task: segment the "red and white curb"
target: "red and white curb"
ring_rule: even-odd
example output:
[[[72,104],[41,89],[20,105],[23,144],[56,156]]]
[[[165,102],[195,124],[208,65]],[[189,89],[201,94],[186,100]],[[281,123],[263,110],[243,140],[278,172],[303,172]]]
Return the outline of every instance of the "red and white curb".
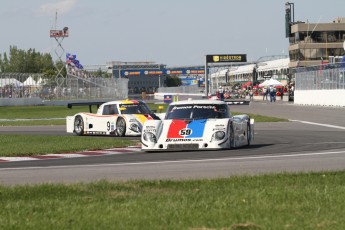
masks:
[[[118,148],[106,149],[102,150],[86,151],[75,152],[69,153],[58,154],[54,154],[38,155],[34,156],[12,157],[0,157],[0,163],[3,162],[25,161],[38,160],[56,159],[69,158],[85,157],[92,156],[112,155],[119,154],[135,152],[140,152],[142,147],[138,146],[128,146],[130,147]]]

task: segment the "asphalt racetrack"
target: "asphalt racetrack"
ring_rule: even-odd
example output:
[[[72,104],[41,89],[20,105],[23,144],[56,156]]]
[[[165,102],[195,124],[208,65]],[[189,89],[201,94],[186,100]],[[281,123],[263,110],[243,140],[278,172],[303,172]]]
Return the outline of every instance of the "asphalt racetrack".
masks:
[[[106,179],[113,181],[119,181],[137,179],[172,179],[207,178],[223,177],[233,175],[251,175],[275,172],[299,172],[341,170],[345,170],[345,108],[300,106],[285,102],[272,103],[264,101],[257,101],[248,106],[242,105],[231,105],[231,110],[238,112],[257,114],[290,119],[290,122],[255,123],[255,138],[250,146],[232,150],[218,151],[166,152],[149,153],[141,152],[122,153],[111,155],[31,161],[7,162],[0,163],[0,183],[8,185],[47,183],[65,183],[88,182]],[[72,135],[65,132],[65,126],[53,126],[37,127],[0,127],[0,133],[24,133],[32,135],[38,134],[55,135]],[[96,137],[100,138],[111,138],[109,137]]]

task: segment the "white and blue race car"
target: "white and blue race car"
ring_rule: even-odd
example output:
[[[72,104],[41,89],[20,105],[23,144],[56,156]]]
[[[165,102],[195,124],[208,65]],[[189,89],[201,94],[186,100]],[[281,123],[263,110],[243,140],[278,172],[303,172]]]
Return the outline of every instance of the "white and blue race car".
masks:
[[[240,115],[232,116],[227,103],[223,101],[213,100],[189,100],[171,103],[167,109],[164,120],[149,120],[145,121],[142,131],[141,137],[142,151],[173,151],[196,150],[206,150],[229,149],[249,145],[253,139],[254,135],[254,119],[250,119],[249,115]]]

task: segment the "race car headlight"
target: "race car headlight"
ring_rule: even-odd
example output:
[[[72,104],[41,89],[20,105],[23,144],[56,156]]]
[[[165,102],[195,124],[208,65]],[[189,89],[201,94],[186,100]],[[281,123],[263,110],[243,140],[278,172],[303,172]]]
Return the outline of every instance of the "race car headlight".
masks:
[[[214,141],[218,141],[224,139],[225,135],[225,132],[223,131],[217,131],[212,135],[211,142]]]
[[[139,134],[140,130],[140,129],[137,123],[131,123],[129,129],[135,132],[138,132]]]
[[[154,134],[150,132],[146,132],[143,134],[143,138],[145,141],[149,141],[155,143],[157,142],[157,140],[155,134]]]

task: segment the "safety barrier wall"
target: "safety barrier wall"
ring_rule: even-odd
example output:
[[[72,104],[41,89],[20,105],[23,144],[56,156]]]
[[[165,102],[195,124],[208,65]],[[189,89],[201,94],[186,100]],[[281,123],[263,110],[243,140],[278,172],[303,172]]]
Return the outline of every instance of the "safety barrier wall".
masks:
[[[345,90],[296,90],[294,96],[294,102],[295,104],[304,105],[327,106],[332,106],[345,107]]]
[[[345,106],[345,72],[344,63],[335,63],[337,64],[322,65],[305,68],[301,68],[296,70],[295,77],[294,104],[306,105],[327,106]]]

